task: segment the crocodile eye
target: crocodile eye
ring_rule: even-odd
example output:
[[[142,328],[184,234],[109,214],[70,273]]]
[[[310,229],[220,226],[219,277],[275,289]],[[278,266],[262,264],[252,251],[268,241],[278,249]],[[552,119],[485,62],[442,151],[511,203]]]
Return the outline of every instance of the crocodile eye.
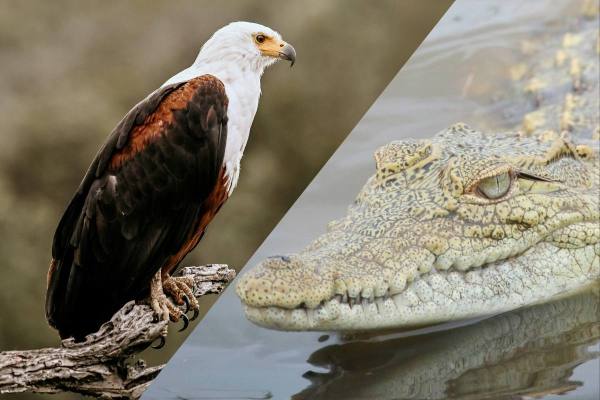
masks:
[[[512,178],[510,172],[504,172],[504,173],[483,179],[479,183],[477,187],[478,192],[485,197],[493,200],[501,198],[509,192],[511,185]]]

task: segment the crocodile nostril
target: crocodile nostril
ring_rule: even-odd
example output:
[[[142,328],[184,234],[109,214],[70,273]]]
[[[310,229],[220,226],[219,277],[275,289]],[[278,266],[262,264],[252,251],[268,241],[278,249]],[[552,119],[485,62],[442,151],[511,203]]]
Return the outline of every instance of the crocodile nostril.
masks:
[[[274,255],[267,258],[272,259],[278,259],[286,263],[289,263],[291,260],[289,256],[281,255]]]

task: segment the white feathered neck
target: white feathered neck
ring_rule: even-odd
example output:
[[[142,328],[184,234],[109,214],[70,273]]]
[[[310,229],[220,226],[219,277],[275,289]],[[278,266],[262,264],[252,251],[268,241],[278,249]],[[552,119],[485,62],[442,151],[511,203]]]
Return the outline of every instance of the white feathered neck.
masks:
[[[267,27],[257,24],[245,22],[234,22],[220,29],[204,44],[195,61],[190,67],[180,72],[165,82],[163,86],[174,83],[183,82],[202,75],[209,74],[216,77],[223,82],[229,101],[228,114],[228,134],[224,160],[228,182],[228,190],[230,195],[236,185],[239,175],[240,163],[248,138],[251,126],[256,113],[261,92],[260,79],[266,67],[276,62],[275,58],[263,56],[254,43],[254,34],[263,33],[280,39],[280,34]]]

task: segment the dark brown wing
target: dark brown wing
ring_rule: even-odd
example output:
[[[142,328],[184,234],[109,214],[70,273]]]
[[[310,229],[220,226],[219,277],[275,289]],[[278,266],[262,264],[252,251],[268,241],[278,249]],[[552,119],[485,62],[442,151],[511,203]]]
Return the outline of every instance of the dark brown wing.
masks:
[[[227,134],[227,98],[223,84],[213,76],[205,75],[186,82],[167,86],[155,92],[131,110],[117,126],[97,155],[62,218],[55,234],[52,251],[53,258],[48,276],[48,288],[46,300],[46,314],[50,324],[58,329],[62,337],[74,336],[79,338],[94,331],[126,302],[144,295],[154,274],[197,235],[198,224],[207,208],[206,202],[215,190],[222,166]]]

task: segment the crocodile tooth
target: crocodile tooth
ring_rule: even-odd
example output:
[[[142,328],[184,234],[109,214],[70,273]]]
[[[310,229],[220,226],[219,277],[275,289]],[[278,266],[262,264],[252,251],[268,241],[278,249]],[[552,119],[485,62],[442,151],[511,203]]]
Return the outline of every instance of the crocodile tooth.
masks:
[[[375,298],[375,304],[377,308],[377,312],[380,313],[381,313],[384,306],[384,301],[382,297],[379,297]]]
[[[354,282],[350,284],[347,284],[348,289],[348,293],[349,297],[355,297],[353,298],[359,297],[361,292],[361,287],[356,283]]]
[[[380,283],[374,287],[374,297],[380,297],[387,293],[389,289],[389,285],[386,283]]]
[[[356,298],[352,297],[349,297],[348,300],[348,302],[351,308],[354,306],[357,302]]]
[[[336,294],[340,294],[342,295],[346,293],[347,293],[347,288],[346,284],[343,280],[339,279],[337,279],[334,283],[334,291]]]
[[[369,287],[365,288],[361,291],[361,297],[370,301],[374,298],[374,293],[373,288]]]

